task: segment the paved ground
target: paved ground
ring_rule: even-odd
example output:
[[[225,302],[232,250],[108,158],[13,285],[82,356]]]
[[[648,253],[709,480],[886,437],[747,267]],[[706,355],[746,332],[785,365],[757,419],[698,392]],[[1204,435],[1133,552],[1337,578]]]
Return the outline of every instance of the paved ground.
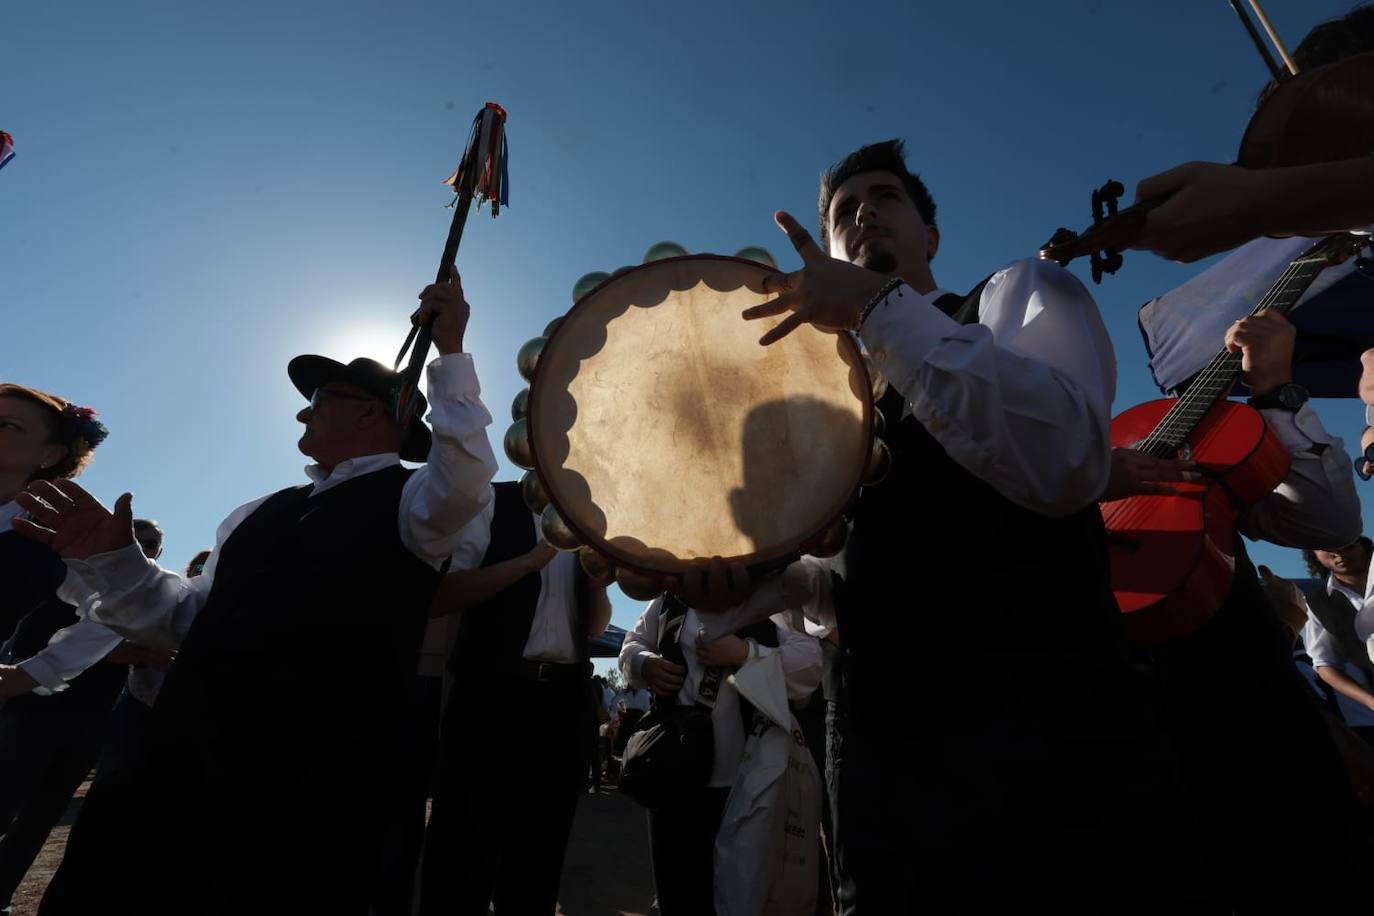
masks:
[[[564,872],[560,912],[566,916],[644,916],[653,898],[646,827],[643,810],[611,789],[582,799],[574,825]],[[84,784],[62,822],[54,832],[14,898],[14,916],[33,916],[46,885],[60,861],[67,834],[86,789]]]

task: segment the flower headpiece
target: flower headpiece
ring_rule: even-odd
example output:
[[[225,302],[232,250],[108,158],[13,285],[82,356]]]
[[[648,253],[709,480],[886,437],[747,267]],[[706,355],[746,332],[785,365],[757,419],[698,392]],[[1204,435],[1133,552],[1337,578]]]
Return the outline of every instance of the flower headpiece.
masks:
[[[109,433],[107,427],[97,419],[97,413],[92,407],[69,404],[61,411],[64,420],[78,437],[84,440],[90,449],[94,449],[106,439]]]

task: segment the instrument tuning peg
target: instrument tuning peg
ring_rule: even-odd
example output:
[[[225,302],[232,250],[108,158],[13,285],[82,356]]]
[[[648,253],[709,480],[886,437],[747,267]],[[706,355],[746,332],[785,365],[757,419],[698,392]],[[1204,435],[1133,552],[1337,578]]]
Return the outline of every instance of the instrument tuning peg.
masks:
[[[1117,214],[1118,210],[1118,202],[1125,190],[1124,186],[1120,181],[1109,180],[1101,187],[1092,192],[1093,222],[1100,222]]]
[[[1122,265],[1124,260],[1122,255],[1118,252],[1106,251],[1098,252],[1093,252],[1090,257],[1091,276],[1095,284],[1100,284],[1103,274],[1114,274]]]

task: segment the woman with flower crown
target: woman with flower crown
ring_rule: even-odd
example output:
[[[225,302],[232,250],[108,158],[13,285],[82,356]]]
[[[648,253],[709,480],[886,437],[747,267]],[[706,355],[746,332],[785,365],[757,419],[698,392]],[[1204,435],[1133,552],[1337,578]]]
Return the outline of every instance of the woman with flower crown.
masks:
[[[0,383],[0,647],[0,784],[0,911],[7,912],[11,896],[95,760],[126,673],[123,664],[94,663],[120,644],[119,636],[95,622],[79,620],[75,607],[88,597],[89,589],[50,549],[12,532],[10,522],[22,513],[12,497],[33,481],[75,478],[90,462],[94,448],[107,436],[94,411],[43,391],[11,383]],[[51,662],[70,657],[75,651],[85,662],[69,671]],[[49,641],[60,632],[68,637],[58,651],[49,648]]]

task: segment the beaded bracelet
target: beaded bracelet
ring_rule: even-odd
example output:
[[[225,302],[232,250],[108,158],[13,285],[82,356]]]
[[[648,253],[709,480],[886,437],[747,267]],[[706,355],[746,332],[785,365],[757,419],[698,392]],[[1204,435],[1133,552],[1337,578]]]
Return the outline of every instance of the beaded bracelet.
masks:
[[[903,280],[899,277],[892,277],[882,286],[870,301],[866,304],[861,313],[858,325],[860,329],[874,309],[903,284]]]

